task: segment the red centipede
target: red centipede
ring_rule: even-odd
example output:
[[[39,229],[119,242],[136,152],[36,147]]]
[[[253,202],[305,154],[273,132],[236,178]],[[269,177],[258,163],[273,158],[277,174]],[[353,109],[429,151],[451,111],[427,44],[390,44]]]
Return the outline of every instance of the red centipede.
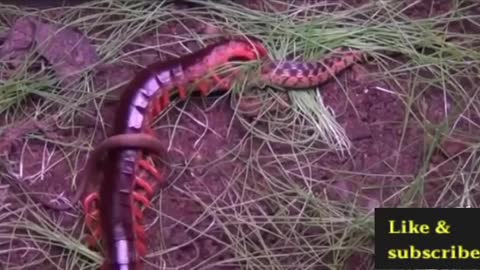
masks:
[[[140,257],[146,253],[144,233],[141,222],[142,216],[139,206],[149,203],[148,198],[138,193],[137,189],[143,189],[147,194],[151,194],[153,189],[148,183],[137,177],[137,172],[139,168],[149,171],[160,182],[164,181],[160,173],[142,157],[142,151],[145,147],[134,147],[130,144],[109,151],[103,170],[104,174],[99,192],[89,194],[84,201],[85,210],[88,217],[87,223],[97,237],[101,236],[105,254],[105,261],[102,269],[141,269]],[[148,66],[136,75],[127,87],[119,103],[116,120],[113,127],[113,136],[128,136],[132,138],[145,132],[149,133],[149,120],[167,106],[170,101],[170,94],[172,90],[177,89],[181,99],[186,98],[186,86],[203,78],[211,71],[223,65],[233,59],[252,60],[265,56],[267,52],[261,42],[233,39],[215,44],[183,57],[164,62],[159,62]],[[198,86],[202,94],[207,95],[210,87],[208,80]],[[213,81],[220,83],[228,82],[228,78],[221,78],[213,74]],[[99,219],[101,225],[96,228],[93,224],[94,219]],[[157,151],[157,147],[152,145],[149,150]],[[93,206],[94,202],[98,203],[98,210]]]

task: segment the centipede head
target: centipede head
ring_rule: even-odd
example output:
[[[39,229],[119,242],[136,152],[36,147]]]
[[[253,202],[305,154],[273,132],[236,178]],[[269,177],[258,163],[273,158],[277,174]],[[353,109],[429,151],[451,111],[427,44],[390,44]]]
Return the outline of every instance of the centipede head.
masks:
[[[255,37],[251,36],[247,36],[245,40],[242,41],[249,44],[245,46],[247,47],[246,48],[256,52],[257,53],[257,57],[260,58],[264,57],[268,55],[268,51],[265,46],[261,40]]]
[[[253,60],[262,58],[268,55],[268,52],[263,43],[259,39],[252,37],[248,37],[246,38],[237,38],[229,40],[225,47],[224,46],[223,51],[227,61],[240,60]]]

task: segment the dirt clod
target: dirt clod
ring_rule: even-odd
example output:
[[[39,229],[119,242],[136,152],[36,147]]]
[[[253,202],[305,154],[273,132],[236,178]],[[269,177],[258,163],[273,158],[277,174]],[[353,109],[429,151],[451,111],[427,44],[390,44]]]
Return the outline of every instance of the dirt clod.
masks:
[[[21,61],[32,48],[40,55],[46,59],[56,73],[60,80],[68,84],[75,83],[81,76],[80,72],[89,67],[99,62],[99,57],[96,52],[95,48],[83,33],[71,27],[67,27],[43,22],[39,19],[32,17],[24,17],[17,20],[13,25],[7,34],[6,39],[0,50],[0,58],[7,60],[11,60],[18,65],[22,63]]]

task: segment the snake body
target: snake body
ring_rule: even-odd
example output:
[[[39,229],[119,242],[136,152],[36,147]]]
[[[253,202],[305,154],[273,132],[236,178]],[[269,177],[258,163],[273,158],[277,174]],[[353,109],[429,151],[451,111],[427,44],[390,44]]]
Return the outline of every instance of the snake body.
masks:
[[[341,48],[319,61],[312,62],[294,61],[267,61],[262,67],[260,77],[262,82],[271,85],[283,87],[287,89],[301,89],[314,87],[326,82],[336,75],[349,67],[355,63],[362,61],[365,57],[363,52],[359,50],[355,50],[347,48]]]

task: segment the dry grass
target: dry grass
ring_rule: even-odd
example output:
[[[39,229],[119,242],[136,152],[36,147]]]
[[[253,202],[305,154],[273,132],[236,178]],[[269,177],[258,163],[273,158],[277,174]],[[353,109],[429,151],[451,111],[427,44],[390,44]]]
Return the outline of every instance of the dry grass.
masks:
[[[466,20],[478,23],[478,15],[469,15],[470,6],[460,5],[460,1],[447,13],[425,19],[408,19],[401,11],[406,8],[402,1],[374,1],[359,8],[325,12],[314,8],[322,6],[289,5],[287,10],[275,14],[247,9],[241,5],[215,3],[211,1],[198,1],[209,7],[208,14],[219,16],[215,22],[202,10],[175,10],[172,6],[146,1],[100,1],[65,10],[57,19],[45,12],[36,14],[40,17],[79,28],[95,41],[103,63],[113,62],[131,64],[129,55],[151,49],[171,56],[167,49],[186,41],[203,42],[220,34],[183,33],[176,36],[174,41],[157,44],[153,47],[135,43],[134,39],[172,22],[182,24],[184,19],[196,20],[230,32],[257,36],[265,42],[274,58],[280,59],[293,55],[312,60],[339,46],[348,46],[368,51],[381,71],[373,77],[389,79],[393,87],[404,88],[408,77],[408,88],[404,93],[387,89],[405,104],[407,112],[403,121],[402,139],[411,124],[420,124],[425,130],[437,132],[435,139],[427,147],[422,166],[415,175],[377,175],[367,172],[349,172],[356,176],[393,178],[397,176],[405,180],[395,188],[396,192],[378,203],[383,206],[396,198],[402,202],[396,206],[447,207],[477,207],[473,197],[477,189],[479,143],[473,144],[466,150],[471,156],[452,173],[441,178],[430,178],[437,168],[430,166],[433,151],[437,149],[441,140],[440,131],[448,135],[460,118],[469,120],[467,111],[480,112],[480,101],[457,79],[471,80],[478,79],[479,49],[471,46],[478,43],[480,35],[448,32],[444,29],[447,25]],[[204,211],[227,238],[223,248],[233,254],[232,258],[218,262],[205,260],[191,269],[205,269],[220,265],[241,265],[243,269],[318,269],[323,266],[327,269],[343,268],[352,254],[373,255],[373,208],[360,207],[356,199],[346,202],[330,201],[327,195],[315,191],[322,181],[312,172],[319,169],[330,170],[335,174],[344,171],[321,167],[317,162],[325,154],[334,151],[340,156],[349,157],[352,144],[330,110],[323,104],[321,87],[309,91],[289,92],[293,104],[291,110],[281,117],[277,114],[264,111],[261,118],[254,124],[238,114],[240,121],[249,132],[237,145],[232,146],[220,160],[212,160],[206,167],[234,161],[241,164],[227,182],[228,188],[212,202],[205,202],[191,190],[180,188],[175,189],[202,206]],[[123,84],[106,89],[92,89],[92,78],[87,77],[85,82],[68,91],[60,90],[56,79],[43,74],[31,74],[24,68],[0,84],[0,112],[4,125],[0,130],[2,134],[23,119],[34,119],[39,122],[52,122],[57,129],[69,130],[81,125],[76,122],[83,117],[95,123],[96,133],[67,142],[33,132],[24,135],[23,151],[28,151],[29,138],[44,141],[45,147],[42,157],[42,169],[27,180],[42,181],[54,166],[53,157],[62,157],[54,162],[66,162],[74,179],[81,167],[78,157],[90,148],[95,135],[107,133],[108,125],[99,115],[107,95],[120,88]],[[101,263],[101,255],[87,249],[73,231],[83,229],[81,222],[74,222],[71,228],[58,227],[61,220],[55,220],[39,207],[19,199],[23,207],[17,208],[2,203],[0,219],[0,254],[6,264],[28,253],[29,264],[33,267],[47,261],[63,270],[81,266],[85,269],[93,269]],[[426,122],[423,112],[412,108],[423,101],[422,93],[429,87],[435,87],[458,104],[465,104],[465,111],[456,119],[446,120],[442,126]],[[245,88],[245,82],[239,82],[233,90],[241,95],[257,93],[268,101],[275,99],[275,89],[269,88],[255,92]],[[385,63],[389,57],[378,51],[401,52],[408,60],[392,69]],[[16,170],[3,173],[3,177],[25,178],[22,174],[22,158],[8,161]],[[437,182],[437,200],[433,203],[427,200],[425,186]],[[0,6],[4,17],[27,13],[8,6]],[[121,51],[129,43],[140,48],[127,54]],[[148,254],[149,259],[167,254],[169,249]],[[288,153],[275,151],[277,144],[288,145]],[[24,108],[25,100],[32,96],[36,97],[30,108]],[[59,246],[63,251],[52,257],[48,250]],[[259,149],[252,148],[252,140],[262,140]],[[254,176],[263,181],[254,185],[248,179]],[[430,54],[417,50],[418,46],[435,51]],[[173,40],[172,34],[158,33],[156,35]],[[259,122],[268,123],[268,131],[258,126]],[[408,142],[402,140],[398,147],[399,152]],[[36,59],[32,56],[25,61],[25,66]],[[246,149],[251,149],[249,156],[241,155]],[[462,193],[452,187],[456,185],[463,187]],[[153,209],[160,219],[163,214],[157,209]],[[238,200],[234,203],[229,199],[233,194]],[[317,147],[320,142],[326,143],[326,148]],[[375,269],[372,265],[364,265],[365,269]],[[187,225],[201,234],[193,225]],[[382,188],[381,184],[369,188]],[[308,14],[299,16],[306,9]],[[177,129],[189,129],[178,125]],[[86,11],[95,7],[95,12]]]

